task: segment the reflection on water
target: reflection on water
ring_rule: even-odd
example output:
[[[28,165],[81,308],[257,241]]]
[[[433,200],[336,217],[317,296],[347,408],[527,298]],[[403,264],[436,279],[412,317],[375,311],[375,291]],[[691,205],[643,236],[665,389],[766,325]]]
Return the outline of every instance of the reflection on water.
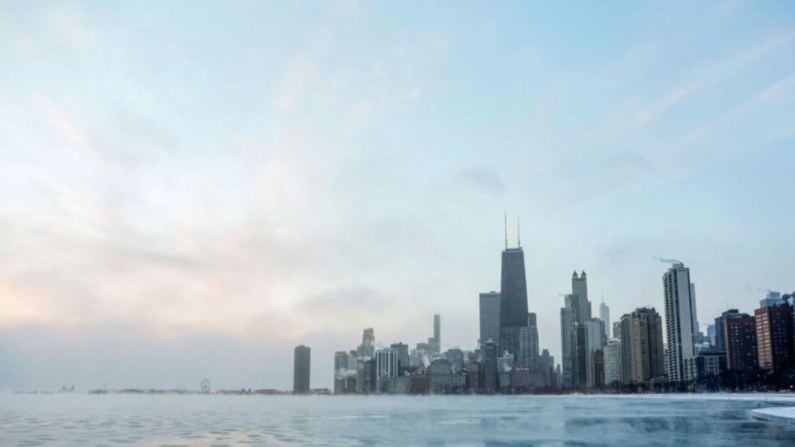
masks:
[[[756,400],[731,400],[697,397],[578,397],[526,396],[504,397],[435,396],[343,397],[240,396],[0,395],[0,446],[208,446],[217,447],[238,445],[257,446],[331,445],[352,446],[420,445],[425,446],[665,446],[795,446],[795,427],[752,420],[748,410],[781,404]]]

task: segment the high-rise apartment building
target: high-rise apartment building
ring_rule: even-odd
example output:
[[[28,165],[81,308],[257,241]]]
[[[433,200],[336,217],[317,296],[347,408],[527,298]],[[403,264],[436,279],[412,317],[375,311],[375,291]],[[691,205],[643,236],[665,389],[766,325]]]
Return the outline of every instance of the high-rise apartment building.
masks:
[[[625,314],[621,319],[621,380],[623,384],[643,383],[653,379],[662,378],[665,374],[665,362],[663,346],[662,319],[654,308],[638,308],[630,314]]]
[[[491,339],[495,342],[499,342],[500,330],[500,293],[493,291],[479,294],[479,309],[480,331],[479,345],[482,351],[486,342]]]
[[[758,365],[763,370],[781,371],[788,369],[795,363],[795,353],[793,353],[793,314],[789,305],[780,300],[781,304],[764,306],[756,310],[754,315],[757,341]]]
[[[609,386],[614,383],[621,381],[621,340],[611,340],[604,348],[604,369],[605,377],[604,381],[605,385]]]
[[[715,341],[716,351],[721,352],[726,352],[727,348],[726,340],[725,323],[725,319],[740,315],[739,311],[736,309],[731,309],[724,312],[719,317],[715,318]]]
[[[747,314],[736,313],[723,313],[723,322],[726,354],[727,358],[727,367],[730,370],[741,371],[751,371],[757,368],[758,360],[755,318]]]
[[[305,394],[310,392],[310,368],[311,350],[308,346],[300,345],[294,349],[294,370],[293,393],[296,394]]]
[[[689,269],[677,261],[663,276],[663,283],[665,302],[665,309],[667,344],[666,368],[669,381],[685,381],[684,360],[695,355],[695,338],[699,331],[696,312],[695,288],[691,281]]]

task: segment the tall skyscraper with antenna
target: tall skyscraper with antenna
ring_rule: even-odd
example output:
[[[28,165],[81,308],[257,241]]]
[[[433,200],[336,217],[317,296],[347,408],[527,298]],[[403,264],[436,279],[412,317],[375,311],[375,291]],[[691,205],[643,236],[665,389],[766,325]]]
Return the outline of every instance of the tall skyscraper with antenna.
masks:
[[[500,309],[500,335],[499,348],[501,353],[508,352],[515,355],[519,355],[520,349],[521,328],[528,328],[528,310],[527,289],[524,260],[524,253],[521,247],[519,230],[517,228],[517,243],[515,247],[511,247],[508,242],[507,217],[506,218],[505,240],[506,244],[505,249],[502,253]]]

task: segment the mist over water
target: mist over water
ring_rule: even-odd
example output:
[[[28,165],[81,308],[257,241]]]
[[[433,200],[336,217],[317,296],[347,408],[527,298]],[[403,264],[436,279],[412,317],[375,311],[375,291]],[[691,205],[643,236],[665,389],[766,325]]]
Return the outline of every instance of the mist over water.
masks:
[[[795,425],[777,424],[753,420],[748,412],[752,409],[794,404],[795,399],[765,402],[753,399],[703,398],[699,396],[667,397],[498,396],[391,396],[385,397],[263,396],[138,396],[116,395],[95,396],[75,395],[0,395],[0,446],[233,446],[237,445],[264,446],[330,445],[337,446],[614,446],[795,446]]]

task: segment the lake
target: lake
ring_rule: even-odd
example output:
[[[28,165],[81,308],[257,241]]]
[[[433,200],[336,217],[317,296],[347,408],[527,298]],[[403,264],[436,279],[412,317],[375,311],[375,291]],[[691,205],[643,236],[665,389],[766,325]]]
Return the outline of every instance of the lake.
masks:
[[[795,445],[795,425],[758,421],[750,417],[750,409],[795,405],[795,399],[764,395],[748,396],[583,396],[253,396],[191,395],[92,395],[76,394],[30,395],[0,394],[0,446],[235,446],[577,446],[780,446]]]

